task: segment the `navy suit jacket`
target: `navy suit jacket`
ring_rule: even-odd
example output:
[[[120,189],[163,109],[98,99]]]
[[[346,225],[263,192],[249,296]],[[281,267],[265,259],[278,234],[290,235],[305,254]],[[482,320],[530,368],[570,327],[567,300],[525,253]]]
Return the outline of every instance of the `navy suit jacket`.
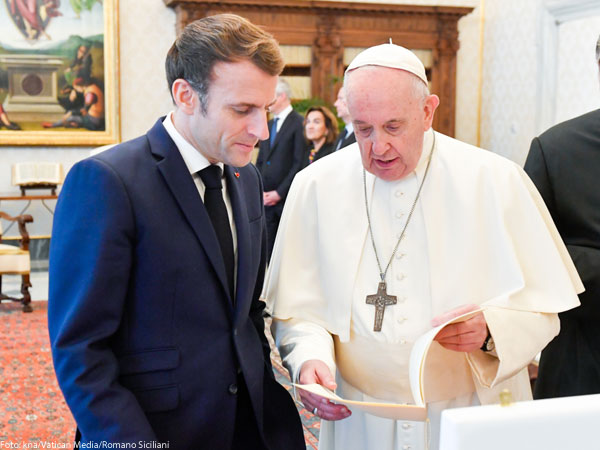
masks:
[[[258,298],[262,287],[266,257],[265,224],[260,177],[252,165],[237,169],[224,166],[237,234],[238,259],[235,304],[230,297],[218,241],[197,189],[176,146],[159,120],[147,134],[76,164],[68,174],[56,207],[50,257],[50,286],[48,320],[54,363],[58,381],[85,441],[136,442],[140,440],[170,442],[170,448],[231,448],[236,411],[237,376],[243,375],[260,431],[269,448],[304,448],[301,425],[292,397],[273,378],[262,316],[263,304]],[[248,442],[249,448],[263,448],[259,443]]]
[[[307,145],[303,133],[303,116],[295,111],[291,111],[282,124],[271,148],[269,139],[260,142],[256,165],[262,175],[265,191],[276,190],[282,200],[277,205],[281,210],[294,177],[301,168],[307,149]],[[273,119],[268,122],[269,130],[272,126]]]
[[[335,144],[335,149],[339,150],[356,142],[356,139],[354,131],[347,136],[345,136],[346,129],[342,129],[341,133],[338,137]],[[339,147],[338,149],[338,145],[339,143]]]

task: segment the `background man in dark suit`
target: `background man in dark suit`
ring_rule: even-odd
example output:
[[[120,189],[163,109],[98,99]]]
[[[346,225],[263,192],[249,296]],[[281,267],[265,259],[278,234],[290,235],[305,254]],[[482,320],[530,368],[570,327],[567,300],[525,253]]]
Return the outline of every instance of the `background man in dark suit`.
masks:
[[[301,425],[293,400],[273,378],[262,316],[263,303],[258,300],[266,263],[265,221],[259,173],[249,162],[256,142],[267,137],[266,109],[273,100],[277,77],[284,65],[276,42],[271,36],[238,15],[219,15],[195,21],[184,29],[166,56],[166,73],[176,110],[158,121],[147,134],[78,163],[69,173],[56,208],[50,267],[49,329],[57,379],[78,426],[82,443],[103,441],[124,443],[167,442],[174,449],[305,449]]]
[[[334,104],[337,111],[337,116],[341,118],[345,123],[345,127],[340,133],[336,141],[335,151],[336,151],[349,145],[357,141],[356,140],[353,128],[352,120],[346,104],[346,100],[343,86],[338,92],[337,98]]]
[[[269,138],[260,142],[256,165],[262,176],[264,187],[264,201],[267,225],[268,253],[269,259],[272,251],[281,215],[287,194],[294,176],[301,168],[304,155],[307,150],[306,141],[303,135],[303,117],[292,109],[291,102],[291,90],[289,85],[284,79],[279,79],[276,89],[276,99],[270,109],[274,116],[268,123],[270,134]]]
[[[542,352],[533,398],[545,398],[600,393],[600,334],[597,327],[600,322],[600,190],[597,183],[600,178],[600,109],[554,126],[532,141],[525,168],[541,194],[566,245],[587,291],[579,295],[582,306],[559,314],[561,325],[560,333]],[[600,66],[600,38],[596,47],[596,58]]]

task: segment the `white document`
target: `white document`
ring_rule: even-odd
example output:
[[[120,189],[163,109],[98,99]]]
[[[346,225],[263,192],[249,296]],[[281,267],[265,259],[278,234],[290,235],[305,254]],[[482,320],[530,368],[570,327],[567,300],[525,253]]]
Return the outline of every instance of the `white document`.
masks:
[[[318,395],[336,403],[345,405],[350,409],[357,409],[376,416],[397,420],[425,421],[427,417],[427,402],[445,400],[474,391],[474,387],[466,358],[465,353],[446,350],[434,340],[440,330],[450,324],[465,321],[480,313],[483,309],[478,309],[464,314],[430,330],[415,341],[409,359],[409,377],[414,404],[381,403],[357,401],[342,398],[330,390],[318,384],[293,384],[297,388]]]

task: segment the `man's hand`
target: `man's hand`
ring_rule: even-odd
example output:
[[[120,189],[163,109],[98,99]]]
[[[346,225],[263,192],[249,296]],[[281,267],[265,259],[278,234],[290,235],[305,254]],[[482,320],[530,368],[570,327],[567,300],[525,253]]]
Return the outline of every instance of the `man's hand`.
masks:
[[[465,352],[472,352],[481,348],[488,333],[487,325],[483,314],[481,312],[465,321],[448,325],[441,330],[435,338],[442,346],[450,350]],[[472,304],[462,306],[435,317],[431,322],[432,326],[435,327],[463,314],[476,310],[480,307]]]
[[[273,191],[264,192],[263,194],[263,198],[264,206],[273,206],[277,204],[281,199],[280,195],[278,194],[276,190],[271,190]]]
[[[297,391],[306,409],[323,419],[330,420],[339,420],[351,416],[351,411],[346,406],[336,404],[318,395],[312,394],[300,389]],[[299,377],[299,384],[319,384],[333,391],[337,386],[329,369],[325,363],[319,360],[308,360],[302,365]]]

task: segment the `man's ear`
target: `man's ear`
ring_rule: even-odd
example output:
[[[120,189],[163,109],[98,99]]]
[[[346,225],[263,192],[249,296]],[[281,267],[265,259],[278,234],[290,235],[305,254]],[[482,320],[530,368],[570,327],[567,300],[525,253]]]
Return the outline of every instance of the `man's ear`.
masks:
[[[178,109],[185,113],[190,115],[194,113],[197,109],[198,96],[196,92],[186,80],[179,78],[173,82],[171,90],[173,98]]]
[[[424,131],[428,130],[432,125],[433,120],[435,111],[440,103],[439,97],[433,94],[426,97],[424,104],[424,110],[425,114],[424,123]]]

